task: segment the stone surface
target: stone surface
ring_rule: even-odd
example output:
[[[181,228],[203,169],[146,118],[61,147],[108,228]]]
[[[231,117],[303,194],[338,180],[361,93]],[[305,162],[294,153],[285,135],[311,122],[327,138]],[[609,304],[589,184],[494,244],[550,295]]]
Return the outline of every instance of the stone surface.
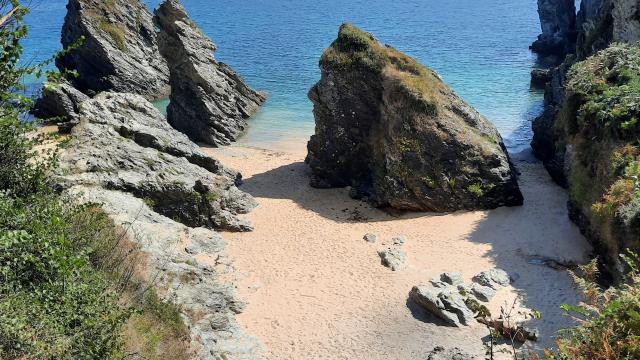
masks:
[[[385,250],[379,251],[378,253],[381,259],[382,264],[387,267],[394,271],[396,271],[404,267],[404,263],[406,258],[406,252],[398,247],[392,247]]]
[[[496,295],[496,291],[492,287],[486,286],[481,285],[477,283],[473,283],[470,288],[470,291],[473,296],[479,300],[484,302],[488,302]]]
[[[138,268],[136,273],[145,282],[153,285],[160,297],[178,304],[184,321],[191,334],[190,345],[193,359],[241,359],[246,360],[261,359],[259,342],[254,338],[246,334],[236,321],[234,315],[242,311],[244,304],[234,296],[234,284],[218,281],[221,275],[231,272],[234,268],[222,261],[225,243],[218,234],[211,230],[203,228],[190,228],[157,213],[147,206],[144,201],[128,193],[91,186],[75,185],[67,189],[67,194],[82,203],[100,204],[104,211],[111,216],[116,226],[126,229],[126,240],[136,245],[145,259],[144,266]],[[211,259],[210,264],[198,264],[195,257]],[[191,252],[183,251],[190,247]]]
[[[455,286],[460,284],[464,282],[460,273],[452,272],[448,272],[440,275],[440,280],[451,285]]]
[[[490,287],[494,289],[498,286],[507,286],[511,283],[508,273],[501,269],[492,269],[490,270],[484,271],[478,274],[472,278],[472,281],[480,285]]]
[[[73,129],[71,143],[61,157],[61,185],[80,184],[127,192],[146,201],[157,212],[190,226],[198,226],[236,231],[252,230],[251,224],[237,216],[251,211],[256,205],[254,198],[235,187],[239,180],[237,172],[225,168],[215,160],[208,157],[184,135],[172,128],[156,108],[141,96],[129,94],[103,93],[83,103],[79,116],[81,123]]]
[[[446,349],[444,347],[438,346],[433,349],[428,355],[427,360],[472,360],[479,359],[475,355],[471,355],[458,348],[454,348]]]
[[[62,44],[65,48],[74,44],[83,36],[84,40],[79,47],[56,59],[56,64],[59,69],[77,70],[78,76],[69,78],[73,85],[83,92],[91,94],[102,91],[109,91],[133,93],[142,95],[148,99],[154,99],[167,96],[169,92],[169,72],[165,61],[158,51],[156,34],[151,15],[140,0],[68,0],[67,13],[62,30]]]
[[[546,84],[552,79],[552,70],[550,69],[536,68],[531,71],[531,85],[536,88],[545,88]]]
[[[474,314],[467,306],[464,301],[464,297],[459,293],[458,289],[443,282],[430,282],[432,283],[413,287],[410,293],[409,298],[417,305],[446,322],[449,325],[458,327],[470,325],[474,318]]]
[[[406,242],[406,238],[403,236],[396,236],[392,238],[392,241],[394,245],[404,245]]]
[[[376,235],[369,233],[368,233],[364,235],[363,239],[368,242],[373,243],[375,243],[377,239]]]
[[[620,42],[633,44],[640,41],[640,17],[637,15],[640,10],[640,5],[637,0],[583,0],[578,14],[577,29],[578,34],[577,39],[577,54],[580,60],[581,60],[605,48],[611,43]]]
[[[367,199],[377,206],[390,206],[398,209],[424,211],[452,211],[462,209],[481,209],[522,204],[522,197],[510,162],[500,135],[491,123],[456,95],[434,72],[394,49],[379,43],[373,36],[345,23],[341,28],[337,39],[324,53],[320,61],[321,79],[310,91],[309,97],[314,104],[316,130],[308,144],[307,162],[313,171],[311,185],[315,187],[352,187],[351,196]]]
[[[69,82],[63,81],[58,84],[46,83],[43,87],[40,97],[34,102],[33,115],[41,119],[50,119],[55,118],[59,122],[77,122],[77,119],[81,103],[90,98],[76,89]]]
[[[229,144],[245,131],[248,118],[255,113],[266,99],[264,95],[253,90],[230,68],[226,64],[216,61],[213,54],[216,49],[215,45],[200,31],[195,23],[189,18],[181,4],[176,0],[166,0],[156,9],[154,20],[159,28],[158,42],[160,51],[169,63],[171,92],[167,113],[168,120],[171,125],[189,136],[192,140],[216,146]]]
[[[575,44],[576,20],[576,15],[575,0],[538,0],[538,10],[542,33],[538,37],[538,39],[531,45],[531,49],[536,52],[543,55],[558,55],[563,56],[574,51]]]

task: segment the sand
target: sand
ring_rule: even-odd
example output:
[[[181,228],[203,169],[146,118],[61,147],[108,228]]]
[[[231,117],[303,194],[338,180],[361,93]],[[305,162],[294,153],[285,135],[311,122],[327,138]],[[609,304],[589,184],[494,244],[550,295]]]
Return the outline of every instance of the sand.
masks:
[[[526,203],[521,207],[441,215],[421,213],[389,213],[349,198],[347,189],[313,189],[308,186],[309,171],[303,161],[306,152],[304,140],[273,145],[270,149],[260,149],[241,144],[219,149],[203,149],[227,165],[242,171],[245,180],[241,189],[255,196],[260,206],[248,216],[256,230],[249,233],[222,233],[229,243],[228,251],[237,269],[238,295],[249,303],[238,319],[241,325],[261,341],[267,359],[426,359],[425,355],[436,346],[459,347],[483,356],[488,332],[480,323],[464,328],[449,328],[406,301],[412,287],[448,271],[460,272],[468,280],[478,272],[495,267],[504,269],[518,278],[511,286],[501,289],[489,307],[495,315],[501,306],[517,298],[521,307],[539,310],[543,319],[528,324],[540,330],[542,341],[533,345],[537,348],[552,346],[557,329],[572,324],[559,308],[562,303],[578,303],[579,297],[566,272],[535,264],[529,256],[547,257],[563,261],[586,262],[591,249],[567,216],[565,192],[551,181],[541,164],[524,154],[515,162],[521,173],[520,182]],[[381,265],[377,251],[385,248],[396,234],[406,236],[407,267],[395,273]],[[362,239],[366,233],[374,233],[379,240],[372,245]],[[503,352],[497,358],[512,358]]]

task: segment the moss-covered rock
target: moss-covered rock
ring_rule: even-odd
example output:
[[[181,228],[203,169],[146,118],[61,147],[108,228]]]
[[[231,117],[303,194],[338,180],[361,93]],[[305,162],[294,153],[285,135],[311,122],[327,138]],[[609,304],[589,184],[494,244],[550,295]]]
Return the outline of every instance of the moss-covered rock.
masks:
[[[606,266],[610,273],[615,276],[621,272],[618,256],[622,249],[631,247],[637,250],[640,245],[640,146],[638,142],[640,131],[640,47],[620,44],[615,44],[607,49],[573,66],[567,74],[566,95],[555,121],[555,152],[564,154],[564,167],[570,194],[570,206],[572,218],[580,225],[602,255]]]
[[[336,187],[351,186],[353,197],[366,197],[378,206],[391,206],[399,209],[431,211],[449,211],[463,209],[492,208],[503,205],[518,205],[522,203],[522,196],[500,135],[491,123],[457,96],[434,71],[422,65],[412,58],[391,47],[380,43],[371,35],[349,24],[343,24],[340,29],[338,37],[320,58],[321,80],[311,89],[309,96],[314,104],[316,131],[309,142],[307,160],[313,172],[311,184],[316,187]]]

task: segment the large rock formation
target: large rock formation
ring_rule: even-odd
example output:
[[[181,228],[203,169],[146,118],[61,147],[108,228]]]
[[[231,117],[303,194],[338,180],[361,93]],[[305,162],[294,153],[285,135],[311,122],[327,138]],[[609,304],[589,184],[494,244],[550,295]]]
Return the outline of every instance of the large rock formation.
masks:
[[[575,0],[538,0],[538,10],[542,32],[531,46],[532,50],[543,55],[558,55],[562,57],[566,54],[573,52],[575,45],[575,33],[576,15]]]
[[[614,171],[610,169],[612,152],[622,141],[613,133],[601,132],[593,118],[587,117],[577,122],[589,108],[581,109],[585,103],[596,105],[602,89],[610,88],[616,91],[627,86],[614,76],[597,75],[599,61],[605,61],[612,75],[617,72],[614,68],[629,67],[628,74],[634,78],[638,64],[622,65],[618,62],[630,61],[634,52],[617,50],[616,55],[608,54],[596,55],[596,59],[591,60],[589,70],[579,63],[615,42],[634,43],[640,40],[640,30],[639,3],[635,0],[583,0],[578,13],[576,28],[577,37],[576,54],[568,57],[562,64],[552,70],[552,77],[545,90],[545,111],[533,124],[534,136],[532,144],[535,153],[543,162],[555,181],[568,188],[572,199],[569,204],[571,217],[593,244],[604,260],[607,273],[617,279],[622,270],[617,254],[624,248],[637,246],[640,242],[630,229],[613,210],[609,217],[597,215],[593,210],[602,207],[602,200],[608,197],[609,186],[616,182],[607,175]],[[572,68],[576,68],[569,77],[588,83],[594,79],[601,79],[600,83],[587,91],[581,89],[576,93],[575,89],[567,91],[568,74]],[[612,109],[616,102],[626,101],[619,92],[613,92],[607,101]],[[632,213],[633,205],[629,202],[624,208],[627,214]],[[590,186],[580,186],[587,180]],[[607,112],[603,113],[594,117],[606,116]],[[574,81],[573,87],[579,83]]]
[[[252,230],[250,224],[236,215],[246,213],[255,207],[255,200],[235,187],[240,177],[236,172],[226,169],[215,160],[202,153],[187,137],[169,126],[159,111],[143,98],[132,94],[102,93],[83,103],[79,114],[80,122],[72,131],[72,140],[61,158],[63,184],[93,186],[130,193],[146,202],[154,211],[187,225],[238,231]]]
[[[338,38],[324,53],[320,61],[321,79],[310,91],[309,96],[314,104],[316,131],[309,142],[307,161],[313,172],[311,185],[315,187],[352,187],[352,196],[366,197],[376,205],[412,210],[445,211],[464,209],[492,208],[503,205],[521,205],[523,200],[512,168],[500,135],[490,122],[462,100],[444,83],[436,73],[394,49],[379,43],[373,36],[345,23],[340,29]]]
[[[640,40],[640,3],[636,0],[582,0],[581,7],[578,15],[577,32],[578,36],[577,43],[577,54],[579,59],[583,59],[592,54],[607,47],[611,43],[617,42],[634,43]]]
[[[66,48],[75,44],[83,37],[81,44],[57,59],[56,64],[60,70],[76,70],[78,77],[68,77],[74,86],[81,91],[92,95],[97,92],[106,91],[125,92],[139,94],[148,99],[164,97],[169,93],[169,74],[167,65],[158,50],[155,30],[150,13],[139,0],[69,0],[67,11],[62,31],[62,45]]]
[[[242,134],[247,125],[247,119],[257,111],[266,98],[248,87],[236,73],[224,63],[216,61],[213,54],[216,49],[215,45],[201,32],[193,21],[189,18],[184,9],[177,0],[166,0],[155,10],[155,21],[160,30],[158,39],[160,51],[167,60],[170,68],[170,83],[172,89],[167,114],[168,120],[171,125],[189,136],[192,140],[216,146],[229,144]]]

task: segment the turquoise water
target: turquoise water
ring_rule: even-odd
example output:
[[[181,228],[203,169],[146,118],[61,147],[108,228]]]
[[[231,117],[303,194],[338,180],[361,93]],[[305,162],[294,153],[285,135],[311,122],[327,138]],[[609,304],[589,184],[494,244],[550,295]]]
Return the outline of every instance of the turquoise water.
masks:
[[[539,32],[535,0],[409,0],[399,1],[377,0],[310,0],[182,0],[197,24],[218,44],[217,58],[229,64],[255,88],[269,92],[269,101],[251,122],[250,130],[242,141],[254,144],[277,141],[293,137],[306,137],[313,132],[312,105],[306,96],[308,89],[320,78],[317,63],[321,53],[335,38],[339,24],[347,21],[375,34],[379,39],[413,56],[434,69],[465,99],[496,124],[511,150],[527,146],[531,136],[530,125],[532,119],[542,109],[542,93],[529,89],[529,73],[537,58],[527,48]],[[36,1],[28,20],[32,31],[25,45],[27,59],[42,59],[59,49],[59,34],[65,11],[66,0]],[[150,7],[156,6],[161,0],[146,0]]]

